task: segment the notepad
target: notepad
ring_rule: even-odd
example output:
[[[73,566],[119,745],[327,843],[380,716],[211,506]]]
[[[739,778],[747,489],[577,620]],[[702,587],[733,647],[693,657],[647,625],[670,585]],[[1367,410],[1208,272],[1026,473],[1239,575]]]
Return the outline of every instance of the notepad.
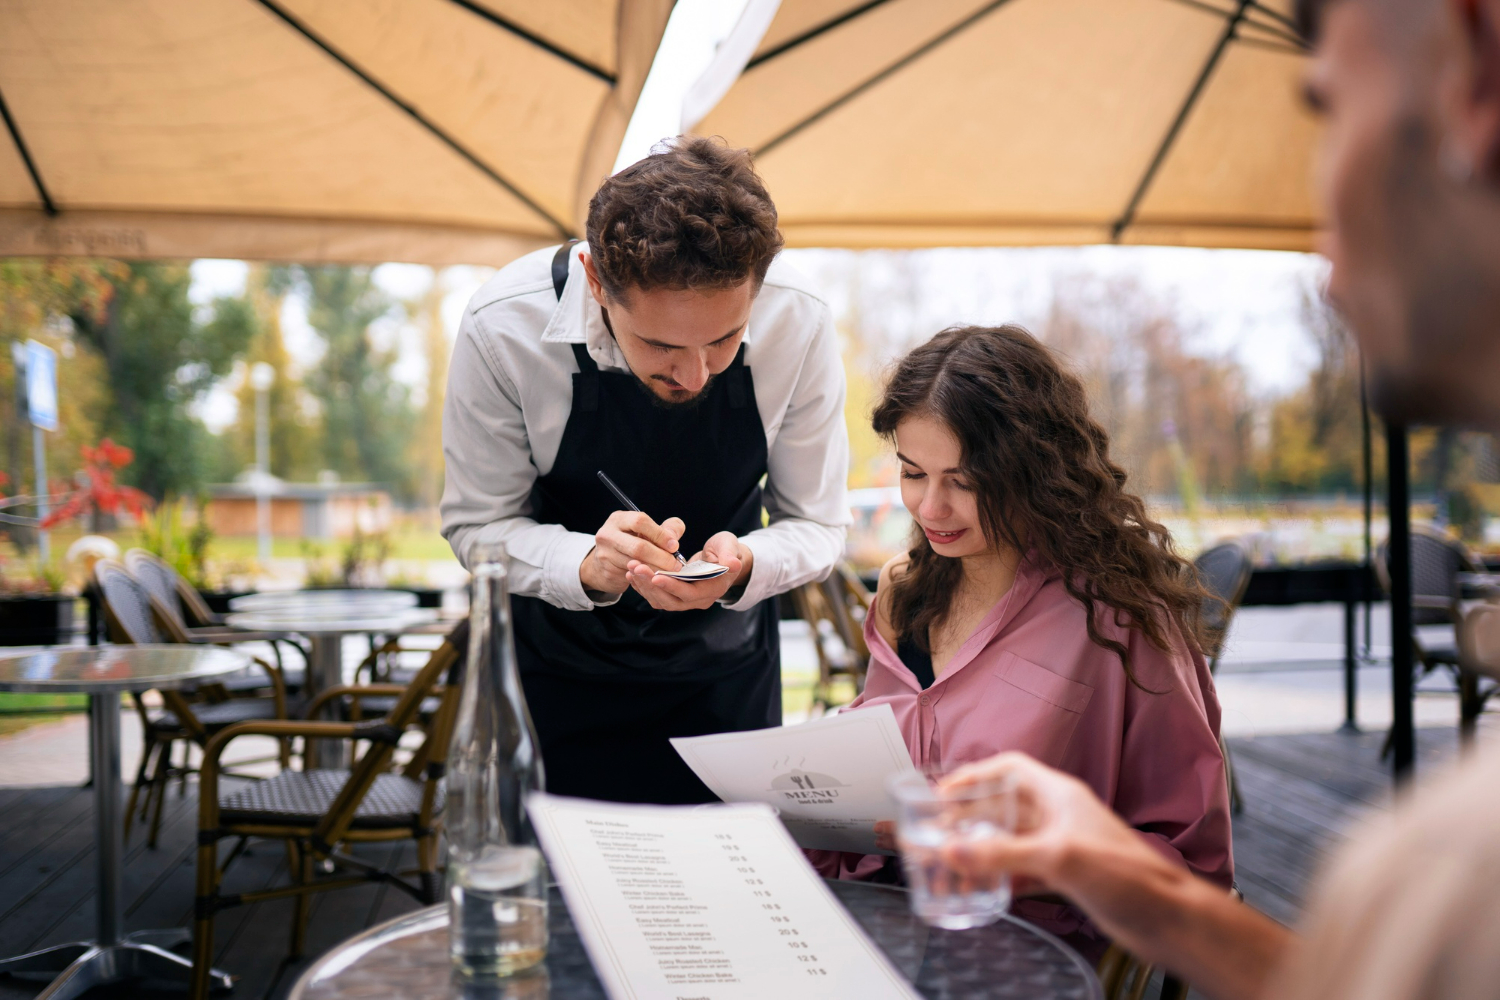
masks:
[[[689,562],[678,570],[674,571],[659,571],[664,575],[674,579],[692,582],[716,578],[728,572],[727,567],[714,563],[696,559]]]
[[[917,994],[815,873],[769,807],[757,804],[680,807],[620,805],[534,793],[527,801],[530,814],[581,939],[611,1000],[808,1000],[847,996],[866,1000],[919,1000]]]

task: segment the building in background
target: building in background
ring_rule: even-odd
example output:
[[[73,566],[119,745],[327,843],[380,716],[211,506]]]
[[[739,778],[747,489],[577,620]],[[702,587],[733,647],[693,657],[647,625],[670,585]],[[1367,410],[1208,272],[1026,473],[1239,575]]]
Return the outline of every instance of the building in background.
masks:
[[[339,481],[335,475],[325,473],[314,483],[287,482],[268,476],[267,491],[271,499],[271,532],[274,537],[322,540],[351,538],[357,532],[367,535],[388,531],[392,525],[393,511],[390,494],[379,484]],[[256,483],[253,472],[247,472],[234,483],[210,485],[206,515],[210,528],[219,536],[256,535]]]

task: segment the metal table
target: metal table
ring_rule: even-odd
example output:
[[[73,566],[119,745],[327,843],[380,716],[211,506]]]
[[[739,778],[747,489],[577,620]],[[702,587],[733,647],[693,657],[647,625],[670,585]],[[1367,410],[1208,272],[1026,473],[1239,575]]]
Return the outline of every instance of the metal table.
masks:
[[[926,1000],[1102,1000],[1102,989],[1093,971],[1079,955],[1052,936],[1008,915],[997,924],[971,931],[951,932],[929,928],[911,915],[904,889],[846,881],[829,883],[833,892]],[[289,994],[289,1000],[371,1000],[404,998],[484,1000],[607,1000],[556,887],[551,892],[549,919],[551,940],[545,966],[495,987],[465,988],[452,981],[448,945],[446,906],[416,911],[366,931],[331,950],[304,972]]]
[[[88,694],[90,698],[91,772],[95,804],[95,848],[98,860],[97,891],[98,926],[95,940],[60,945],[0,961],[0,974],[53,980],[36,1000],[64,1000],[80,996],[92,987],[139,978],[160,986],[187,988],[192,961],[167,950],[190,939],[187,929],[123,933],[120,693],[173,688],[246,669],[253,663],[248,655],[219,647],[173,645],[167,646],[57,647],[0,657],[0,691]],[[230,976],[214,970],[214,985],[230,988]]]
[[[308,636],[311,646],[304,696],[309,700],[325,689],[344,683],[342,651],[343,638],[348,634],[397,633],[413,626],[436,620],[436,611],[416,608],[417,596],[407,591],[351,590],[312,590],[261,593],[234,599],[225,622],[232,627],[250,631],[295,632]],[[343,742],[334,740],[315,740],[309,745],[309,767],[343,767],[346,762]]]

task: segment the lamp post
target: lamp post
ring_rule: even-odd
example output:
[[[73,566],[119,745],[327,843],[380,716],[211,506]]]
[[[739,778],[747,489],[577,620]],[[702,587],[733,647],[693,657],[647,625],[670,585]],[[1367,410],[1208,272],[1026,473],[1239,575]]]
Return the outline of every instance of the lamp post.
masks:
[[[256,497],[258,536],[258,558],[264,567],[272,557],[269,485],[269,391],[274,381],[275,373],[271,365],[259,361],[250,370],[250,381],[256,395],[255,405]]]

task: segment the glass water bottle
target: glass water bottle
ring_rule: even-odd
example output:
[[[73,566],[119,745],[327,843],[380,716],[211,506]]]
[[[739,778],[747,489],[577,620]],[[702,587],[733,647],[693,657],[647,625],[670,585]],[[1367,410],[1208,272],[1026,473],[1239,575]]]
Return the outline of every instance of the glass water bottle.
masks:
[[[470,648],[447,764],[445,818],[451,956],[457,972],[466,981],[498,980],[532,966],[544,959],[548,942],[546,868],[526,813],[526,795],[545,786],[539,744],[522,691],[514,650],[504,548],[489,546],[473,570]]]

